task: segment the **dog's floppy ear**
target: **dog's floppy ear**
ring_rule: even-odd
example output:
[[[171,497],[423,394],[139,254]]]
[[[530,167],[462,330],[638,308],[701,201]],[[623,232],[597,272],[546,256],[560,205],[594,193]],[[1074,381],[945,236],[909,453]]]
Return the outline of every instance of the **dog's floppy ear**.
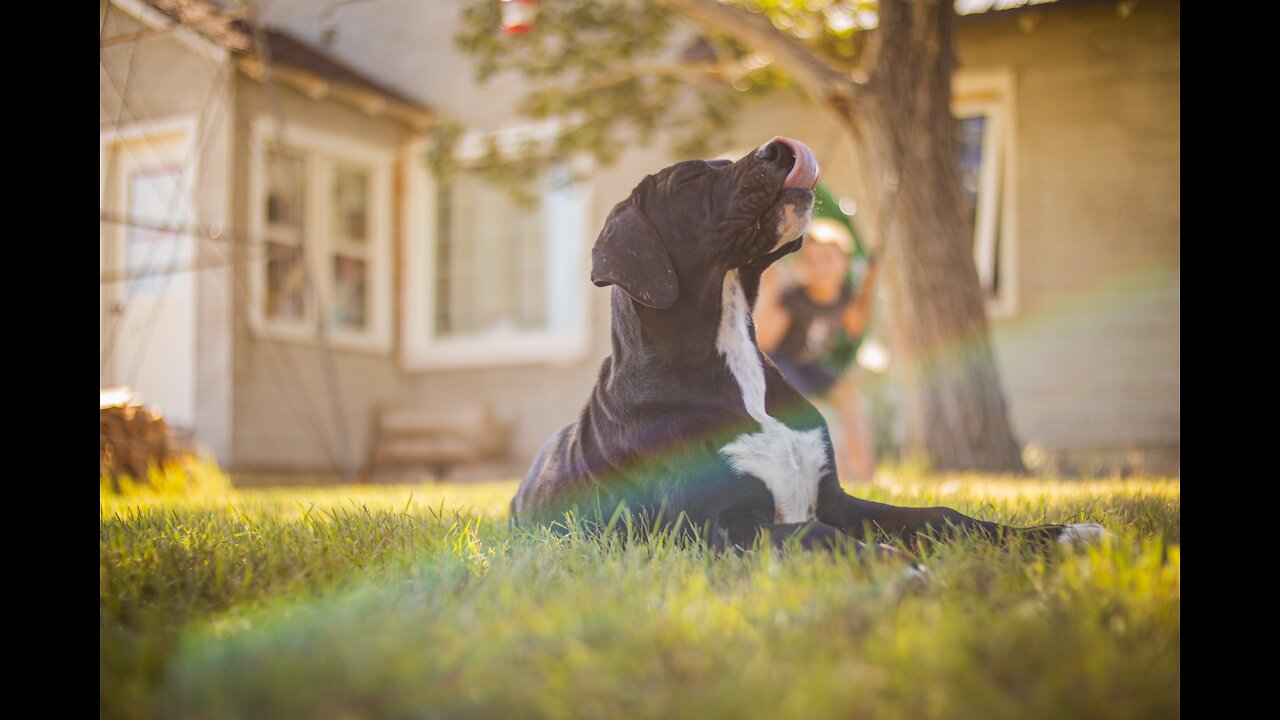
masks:
[[[657,233],[632,200],[628,199],[617,204],[610,213],[593,247],[591,280],[597,286],[616,285],[638,302],[655,309],[667,309],[675,303],[679,294],[678,280],[668,255]]]

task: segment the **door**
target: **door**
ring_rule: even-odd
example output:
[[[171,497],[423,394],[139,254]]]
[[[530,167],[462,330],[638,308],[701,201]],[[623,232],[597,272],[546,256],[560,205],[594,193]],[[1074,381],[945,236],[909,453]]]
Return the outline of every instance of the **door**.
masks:
[[[188,157],[189,133],[178,131],[165,134],[143,135],[106,144],[103,149],[104,177],[101,257],[103,264],[102,318],[100,328],[101,387],[128,386],[141,395],[146,405],[158,407],[174,429],[192,431],[195,417],[195,300],[194,241],[191,236],[193,159]]]

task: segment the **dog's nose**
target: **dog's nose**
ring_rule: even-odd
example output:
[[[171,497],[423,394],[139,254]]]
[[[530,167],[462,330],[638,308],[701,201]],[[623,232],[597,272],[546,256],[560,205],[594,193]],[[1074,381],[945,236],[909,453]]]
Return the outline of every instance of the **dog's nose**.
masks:
[[[761,146],[754,155],[759,159],[766,162],[773,163],[789,168],[793,165],[795,157],[793,150],[785,143],[777,141],[772,141]]]

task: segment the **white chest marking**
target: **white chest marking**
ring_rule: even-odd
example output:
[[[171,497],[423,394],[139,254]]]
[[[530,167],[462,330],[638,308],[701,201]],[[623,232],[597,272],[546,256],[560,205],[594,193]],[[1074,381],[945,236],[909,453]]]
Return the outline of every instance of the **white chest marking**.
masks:
[[[732,270],[725,276],[722,293],[722,312],[717,339],[717,347],[739,387],[746,410],[763,427],[760,432],[744,434],[722,448],[721,452],[735,470],[759,478],[768,487],[775,500],[775,522],[786,523],[814,520],[819,480],[827,465],[827,448],[820,429],[796,431],[768,415],[765,409],[765,378],[757,347],[751,340],[747,325],[748,313],[747,303],[737,270]]]

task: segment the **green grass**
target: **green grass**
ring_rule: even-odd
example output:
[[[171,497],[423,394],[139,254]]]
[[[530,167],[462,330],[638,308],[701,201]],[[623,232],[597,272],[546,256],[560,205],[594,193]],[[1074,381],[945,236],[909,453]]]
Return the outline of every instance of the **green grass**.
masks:
[[[958,478],[858,491],[859,496],[898,504],[949,505],[969,514],[1013,524],[1071,521],[1099,521],[1117,535],[1101,548],[1039,555],[1001,550],[971,540],[933,549],[926,559],[934,578],[924,589],[911,590],[893,564],[861,564],[851,557],[768,552],[726,557],[662,542],[631,544],[509,534],[505,511],[515,484],[210,492],[195,496],[100,496],[100,706],[102,717],[293,718],[415,717],[682,718],[986,718],[1177,717],[1180,712],[1179,481],[1054,482]]]

